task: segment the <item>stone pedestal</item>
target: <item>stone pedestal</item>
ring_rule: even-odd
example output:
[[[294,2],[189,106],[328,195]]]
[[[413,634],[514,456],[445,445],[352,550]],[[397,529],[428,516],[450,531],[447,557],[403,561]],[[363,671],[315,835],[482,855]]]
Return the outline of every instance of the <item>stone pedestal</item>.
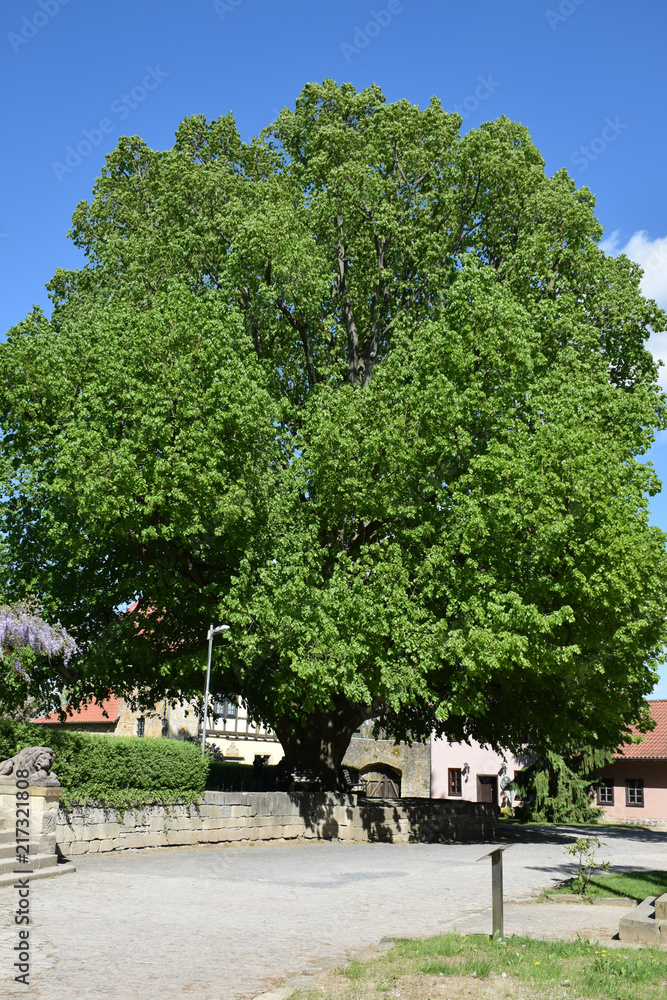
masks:
[[[667,947],[667,920],[661,919],[661,914],[666,912],[664,897],[667,893],[660,897],[647,897],[634,909],[622,917],[619,923],[619,940],[647,944],[656,944]]]
[[[68,862],[59,864],[56,843],[56,829],[59,803],[62,790],[60,786],[30,785],[27,790],[28,796],[26,800],[17,801],[17,789],[14,777],[0,779],[0,886],[13,883],[19,870],[25,876],[33,879],[75,870],[75,866]],[[23,840],[28,835],[28,864],[17,861],[17,818],[21,820],[18,836]],[[24,826],[25,812],[27,807],[29,826]]]

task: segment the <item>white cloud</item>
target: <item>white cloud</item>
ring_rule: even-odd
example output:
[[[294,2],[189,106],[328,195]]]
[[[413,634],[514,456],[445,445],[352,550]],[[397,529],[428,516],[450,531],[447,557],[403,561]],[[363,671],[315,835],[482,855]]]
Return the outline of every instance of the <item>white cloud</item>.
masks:
[[[608,255],[616,255],[623,253],[642,267],[644,272],[641,284],[643,294],[649,298],[655,299],[660,307],[667,309],[667,237],[661,237],[651,240],[647,232],[643,230],[635,233],[624,246],[620,245],[618,230],[613,232],[611,236],[599,244]]]
[[[618,231],[613,232],[610,237],[600,243],[600,247],[609,255],[615,256],[622,253],[640,265],[644,271],[641,283],[642,292],[646,297],[654,299],[660,307],[667,309],[667,237],[661,237],[651,240],[647,232],[643,230],[633,234],[625,245],[621,245]],[[667,388],[667,332],[660,332],[651,334],[647,345],[655,357],[665,362],[666,366],[660,370],[659,380],[663,388]]]
[[[652,333],[648,339],[647,346],[653,355],[654,359],[662,360],[666,366],[659,370],[658,381],[663,388],[667,390],[667,333],[662,332],[660,333]]]

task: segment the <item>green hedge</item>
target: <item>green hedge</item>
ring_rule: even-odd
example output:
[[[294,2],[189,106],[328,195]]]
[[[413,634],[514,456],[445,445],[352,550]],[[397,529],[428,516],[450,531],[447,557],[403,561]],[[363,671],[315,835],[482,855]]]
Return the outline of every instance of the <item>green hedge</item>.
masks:
[[[43,726],[0,719],[0,760],[13,756],[26,746],[43,745],[51,747],[56,755],[53,769],[64,787],[62,802],[65,807],[75,802],[94,802],[123,807],[153,802],[194,801],[206,788],[209,763],[196,745],[184,741],[86,734],[48,728]]]

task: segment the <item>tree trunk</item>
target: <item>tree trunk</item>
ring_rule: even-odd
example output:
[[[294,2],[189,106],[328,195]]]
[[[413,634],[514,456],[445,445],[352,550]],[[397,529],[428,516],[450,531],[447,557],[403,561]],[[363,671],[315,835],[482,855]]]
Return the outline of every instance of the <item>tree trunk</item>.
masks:
[[[321,779],[323,790],[332,791],[339,789],[339,773],[343,758],[349,745],[352,735],[369,714],[366,706],[355,706],[345,701],[333,708],[312,713],[304,718],[300,724],[290,719],[281,720],[274,728],[283,747],[285,755],[284,769],[286,773],[309,774],[317,775]]]

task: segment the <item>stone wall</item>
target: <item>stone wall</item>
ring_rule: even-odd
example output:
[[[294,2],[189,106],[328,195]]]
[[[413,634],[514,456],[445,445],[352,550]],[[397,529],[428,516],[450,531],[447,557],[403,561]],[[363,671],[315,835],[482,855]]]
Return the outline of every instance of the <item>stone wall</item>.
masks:
[[[660,832],[667,831],[667,820],[663,819],[652,819],[650,818],[644,819],[629,817],[616,817],[604,816],[604,823],[612,825],[633,826],[648,828]],[[594,801],[593,805],[597,805]]]
[[[342,765],[353,767],[361,771],[374,763],[380,763],[388,765],[399,772],[401,776],[401,795],[405,797],[429,797],[431,776],[430,749],[429,744],[415,743],[411,746],[405,743],[395,744],[390,740],[367,738],[352,738]]]
[[[488,805],[458,801],[411,799],[366,799],[351,795],[273,792],[257,793],[207,792],[199,805],[145,806],[120,812],[115,809],[87,806],[58,812],[57,839],[59,850],[67,857],[83,854],[135,848],[291,839],[335,839],[363,842],[438,842],[490,840],[496,831],[496,809]]]

